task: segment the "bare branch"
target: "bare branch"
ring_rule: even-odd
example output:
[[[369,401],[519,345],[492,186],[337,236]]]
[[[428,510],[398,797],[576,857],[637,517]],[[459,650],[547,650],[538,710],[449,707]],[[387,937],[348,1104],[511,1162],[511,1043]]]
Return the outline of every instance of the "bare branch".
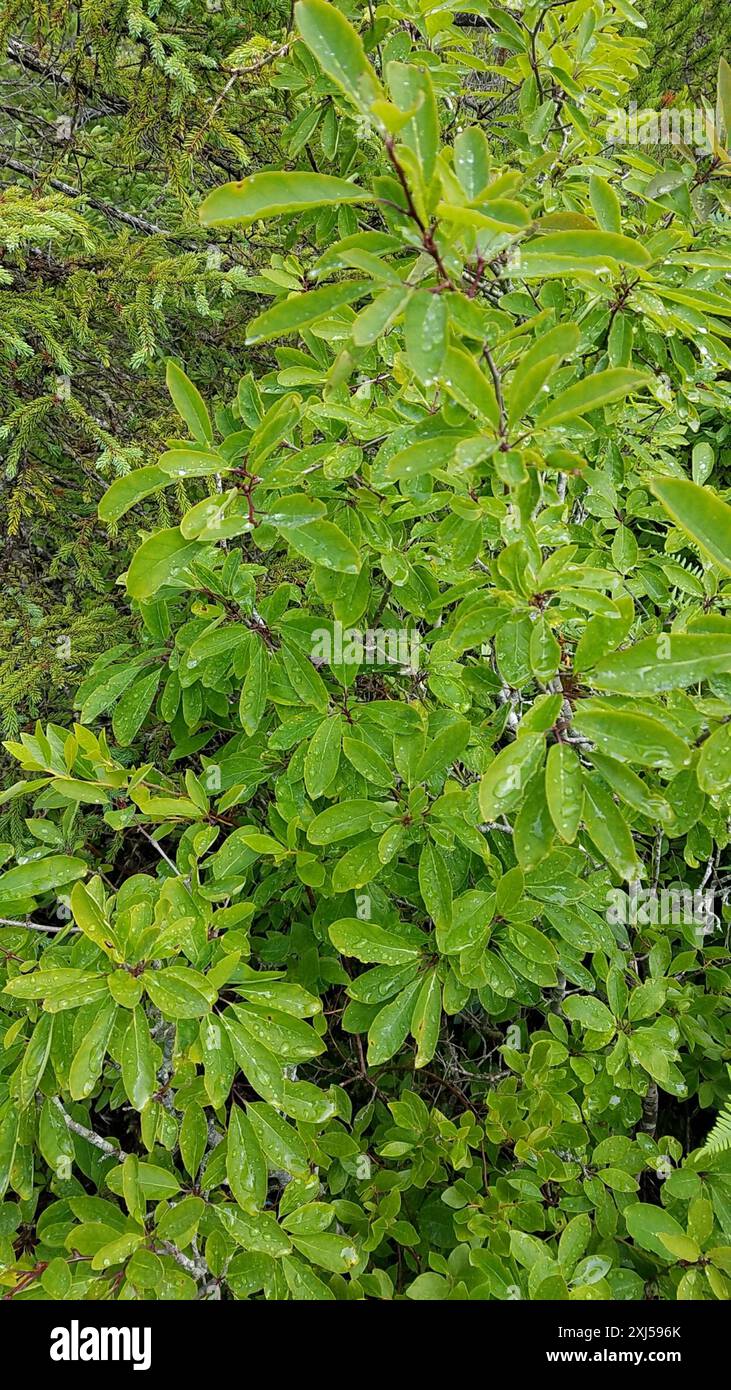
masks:
[[[54,177],[46,175],[35,170],[29,165],[5,155],[0,155],[2,165],[30,179],[37,185],[47,184],[56,191],[77,199],[82,199],[109,219],[131,226],[135,231],[150,235],[171,236],[166,229],[143,218],[125,211],[104,200],[83,191]]]
[[[128,1156],[124,1151],[73,1119],[67,1114],[61,1101],[58,1097],[53,1097],[53,1103],[60,1112],[69,1130],[86,1140],[106,1155],[115,1157],[121,1162]]]

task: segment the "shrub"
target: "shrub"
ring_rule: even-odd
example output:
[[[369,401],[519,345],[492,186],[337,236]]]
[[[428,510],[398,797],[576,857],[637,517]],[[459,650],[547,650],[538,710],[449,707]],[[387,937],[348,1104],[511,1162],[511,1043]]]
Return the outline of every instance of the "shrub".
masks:
[[[76,693],[77,723],[52,724],[7,745],[26,776],[4,795],[33,796],[27,841],[0,878],[6,1014],[0,1161],[5,1282],[17,1297],[352,1299],[728,1299],[731,1268],[731,1155],[706,1133],[727,1096],[729,962],[723,901],[729,806],[731,508],[725,500],[731,258],[724,228],[726,145],[657,159],[606,143],[606,123],[633,78],[630,4],[485,13],[501,58],[494,65],[443,9],[350,21],[326,0],[299,0],[297,41],[279,69],[282,85],[310,92],[312,111],[338,131],[331,170],[260,171],[210,193],[199,211],[204,226],[285,228],[286,251],[263,261],[255,289],[272,301],[247,323],[248,370],[214,417],[188,374],[171,359],[166,381],[185,436],[111,485],[98,510],[108,526],[136,508],[143,534],[123,581],[143,627],[137,647],[105,651]],[[489,128],[464,120],[465,70],[497,74],[516,108]],[[183,480],[191,492],[179,525],[155,529],[146,501]],[[731,128],[731,74],[720,64],[719,110]]]

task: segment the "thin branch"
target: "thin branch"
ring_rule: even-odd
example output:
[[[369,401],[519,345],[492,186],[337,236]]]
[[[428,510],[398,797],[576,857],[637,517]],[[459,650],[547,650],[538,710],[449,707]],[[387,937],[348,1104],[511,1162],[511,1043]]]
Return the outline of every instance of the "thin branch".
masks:
[[[290,47],[290,43],[286,43],[249,66],[241,68],[234,68],[224,86],[213,103],[209,112],[200,128],[187,144],[188,153],[198,146],[203,135],[213,122],[227,96],[239,78],[255,73],[286,54]]]
[[[88,83],[77,74],[72,77],[43,59],[31,46],[22,41],[10,38],[8,42],[7,53],[9,59],[22,67],[36,72],[70,91],[78,91],[85,95],[94,97],[99,101],[99,94],[92,84]],[[129,104],[124,97],[101,93],[101,99],[109,110],[122,115],[128,110]]]
[[[192,1259],[179,1250],[171,1241],[159,1241],[159,1248],[170,1256],[188,1273],[197,1281],[208,1277],[209,1273],[208,1267],[202,1259],[197,1261]]]
[[[45,932],[56,933],[67,930],[72,931],[78,931],[80,928],[66,924],[58,926],[14,919],[0,918],[0,926],[12,927]]]
[[[434,228],[427,226],[416,208],[406,174],[395,152],[395,142],[393,136],[388,136],[385,141],[385,147],[387,155],[397,177],[405,198],[409,217],[414,221],[420,232],[424,249],[433,259],[442,278],[444,288],[454,288],[450,275],[444,265],[438,248],[434,240]]]
[[[499,433],[503,449],[507,449],[507,423],[501,376],[488,345],[484,344],[482,354],[488,365],[493,381],[499,413]]]
[[[74,1120],[67,1114],[61,1101],[58,1097],[53,1097],[53,1103],[60,1112],[69,1130],[86,1140],[106,1155],[115,1157],[121,1162],[128,1156],[120,1147],[114,1145],[83,1125]]]
[[[82,199],[109,219],[121,222],[132,227],[135,231],[150,235],[171,236],[166,229],[143,218],[125,211],[104,200],[83,191],[54,177],[43,175],[28,165],[5,155],[0,155],[2,165],[30,179],[36,185],[46,183],[55,190],[75,199]]]
[[[160,844],[145,829],[140,823],[136,827],[157,851],[163,859],[178,877],[182,877],[181,873],[174,861],[170,858]]]

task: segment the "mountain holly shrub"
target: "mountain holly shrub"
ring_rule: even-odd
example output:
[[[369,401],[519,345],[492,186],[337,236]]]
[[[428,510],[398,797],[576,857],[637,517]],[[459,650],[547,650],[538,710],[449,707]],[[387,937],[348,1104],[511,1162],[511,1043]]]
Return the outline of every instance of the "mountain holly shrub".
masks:
[[[207,194],[199,220],[259,257],[237,391],[217,401],[196,387],[196,362],[169,358],[166,383],[181,424],[157,459],[117,477],[99,503],[100,535],[134,523],[139,542],[120,581],[139,624],[140,642],[109,647],[82,680],[65,725],[40,726],[6,745],[19,770],[4,799],[21,798],[23,834],[0,874],[3,1060],[0,1100],[0,1282],[14,1299],[727,1300],[731,1294],[730,993],[727,892],[731,769],[731,603],[729,206],[731,71],[722,61],[704,147],[635,148],[607,140],[607,124],[628,100],[642,17],[626,0],[520,6],[403,4],[342,10],[324,0],[302,0],[271,85],[303,101],[284,168],[262,168]],[[157,525],[161,496],[176,524]]]

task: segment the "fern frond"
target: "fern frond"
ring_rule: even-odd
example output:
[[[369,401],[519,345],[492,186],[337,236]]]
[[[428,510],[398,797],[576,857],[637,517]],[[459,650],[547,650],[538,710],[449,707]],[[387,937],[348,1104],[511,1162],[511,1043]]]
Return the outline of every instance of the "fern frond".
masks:
[[[701,1151],[702,1156],[714,1156],[731,1149],[731,1098],[729,1098],[724,1107],[718,1115],[715,1123]]]

